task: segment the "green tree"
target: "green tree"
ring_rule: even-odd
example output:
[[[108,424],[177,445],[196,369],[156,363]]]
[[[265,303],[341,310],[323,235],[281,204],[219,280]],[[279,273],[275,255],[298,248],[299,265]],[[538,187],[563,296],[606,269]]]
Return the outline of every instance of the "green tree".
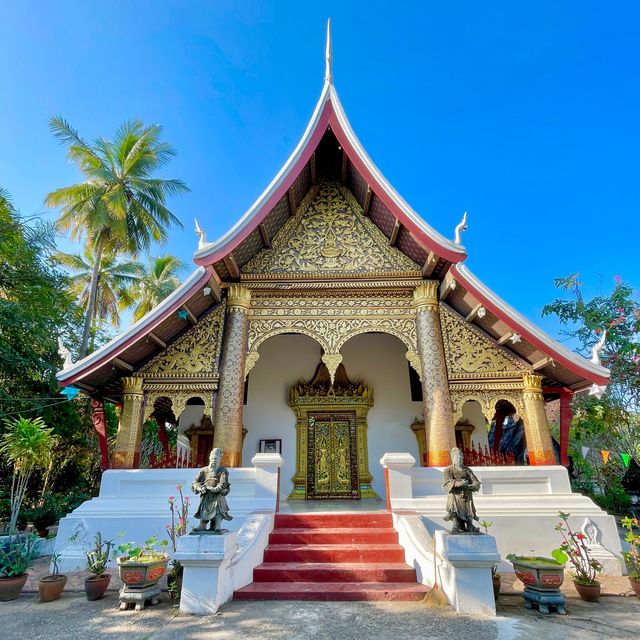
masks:
[[[50,255],[54,247],[54,232],[52,226],[37,221],[27,225],[12,203],[5,189],[0,190],[0,418],[30,409],[38,410],[60,392],[54,375],[63,362],[58,354],[57,337],[64,336],[66,343],[72,346],[82,312],[68,292],[68,276],[56,268]]]
[[[8,421],[5,432],[0,441],[0,452],[12,466],[13,472],[13,478],[11,488],[11,516],[9,530],[10,534],[15,532],[19,512],[31,477],[36,469],[46,469],[50,465],[52,453],[56,440],[51,430],[40,417],[29,419],[21,416]]]
[[[113,252],[107,252],[102,255],[101,263],[98,271],[94,323],[100,323],[108,320],[114,327],[118,327],[120,322],[119,310],[123,307],[123,303],[130,300],[128,291],[138,283],[144,272],[142,267],[136,260],[121,260]],[[58,262],[74,275],[70,285],[70,290],[83,308],[87,308],[91,289],[91,282],[95,267],[95,255],[89,248],[85,248],[82,254],[56,252],[55,257]]]
[[[602,364],[610,369],[611,378],[604,395],[599,399],[594,395],[578,394],[573,401],[574,419],[572,425],[573,434],[580,441],[595,448],[630,454],[638,463],[640,455],[640,308],[631,287],[616,275],[614,288],[609,295],[599,295],[588,301],[584,299],[583,288],[577,273],[567,277],[557,279],[554,284],[570,297],[558,299],[543,308],[543,315],[556,315],[563,326],[562,333],[576,340],[582,353],[587,356],[606,330],[606,338],[601,355]]]
[[[160,139],[162,128],[158,125],[146,126],[138,120],[127,121],[119,127],[112,141],[100,137],[88,144],[65,119],[55,116],[50,121],[50,130],[68,149],[67,158],[84,173],[85,181],[50,192],[44,202],[51,207],[61,207],[58,229],[69,233],[74,240],[83,239],[94,255],[94,261],[80,351],[80,358],[86,356],[96,305],[99,272],[105,251],[126,251],[135,257],[142,251],[148,250],[153,242],[166,243],[171,224],[182,225],[166,205],[167,197],[189,191],[181,180],[152,177],[176,154],[174,148]]]
[[[156,257],[150,257],[146,266],[140,265],[141,271],[140,276],[123,298],[124,306],[134,306],[133,319],[138,320],[154,308],[176,289],[180,283],[179,274],[185,267],[184,262],[175,256],[167,255]]]

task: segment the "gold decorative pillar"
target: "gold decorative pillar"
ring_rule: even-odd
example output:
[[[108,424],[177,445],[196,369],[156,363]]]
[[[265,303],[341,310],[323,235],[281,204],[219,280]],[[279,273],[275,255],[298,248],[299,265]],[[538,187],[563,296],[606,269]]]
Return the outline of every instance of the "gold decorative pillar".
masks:
[[[542,390],[542,376],[531,374],[523,375],[524,384],[523,397],[525,413],[524,419],[526,443],[528,451],[529,463],[533,465],[552,465],[556,463],[552,440],[547,418]]]
[[[425,281],[414,289],[414,305],[416,309],[416,334],[422,372],[421,381],[422,382],[428,466],[445,466],[450,464],[450,449],[456,445],[453,421],[452,408],[440,321],[438,301],[438,281]]]
[[[112,468],[139,468],[140,445],[142,434],[143,412],[144,406],[143,377],[122,377],[123,403],[112,463]]]
[[[250,307],[251,291],[239,285],[232,285],[228,288],[227,299],[227,314],[215,422],[214,446],[223,449],[222,464],[229,467],[241,467],[242,457],[243,403],[248,334],[248,316]]]

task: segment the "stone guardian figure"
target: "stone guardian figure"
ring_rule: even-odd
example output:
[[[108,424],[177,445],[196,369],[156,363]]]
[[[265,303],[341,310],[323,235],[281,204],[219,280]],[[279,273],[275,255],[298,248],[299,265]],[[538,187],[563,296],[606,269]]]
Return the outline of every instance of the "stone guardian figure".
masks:
[[[452,521],[451,533],[476,533],[480,530],[473,525],[473,520],[478,520],[473,500],[473,493],[479,489],[481,484],[471,469],[465,466],[462,450],[453,447],[450,452],[452,464],[445,469],[443,475],[443,487],[448,494],[445,521]]]
[[[192,491],[200,496],[200,503],[195,517],[200,520],[200,525],[194,528],[194,532],[206,532],[221,533],[221,526],[222,520],[233,520],[232,516],[230,515],[226,498],[230,491],[229,474],[228,470],[220,464],[223,452],[220,448],[214,448],[211,452],[208,466],[201,468],[192,485]]]

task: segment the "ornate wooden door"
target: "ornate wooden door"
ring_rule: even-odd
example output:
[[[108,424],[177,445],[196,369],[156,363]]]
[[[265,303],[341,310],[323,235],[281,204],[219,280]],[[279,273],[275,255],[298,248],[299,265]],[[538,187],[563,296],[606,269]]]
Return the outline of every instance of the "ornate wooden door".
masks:
[[[356,443],[356,412],[327,413],[308,412],[308,421],[307,499],[359,499],[358,465]]]

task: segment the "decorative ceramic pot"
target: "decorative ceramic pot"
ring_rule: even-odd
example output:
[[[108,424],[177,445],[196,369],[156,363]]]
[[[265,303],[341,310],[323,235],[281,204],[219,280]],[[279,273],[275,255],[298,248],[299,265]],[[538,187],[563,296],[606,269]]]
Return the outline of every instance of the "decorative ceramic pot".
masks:
[[[92,576],[85,579],[85,591],[87,600],[92,601],[100,599],[104,596],[110,582],[111,576],[110,574],[103,574],[99,576]]]
[[[639,599],[640,597],[640,578],[638,579],[632,578],[634,577],[629,577],[629,581],[632,588],[635,594]]]
[[[598,602],[600,599],[601,591],[601,587],[600,583],[596,581],[594,584],[583,584],[578,582],[574,580],[574,585],[581,599],[588,602]]]
[[[495,572],[492,576],[492,582],[493,588],[494,598],[496,601],[500,593],[501,585],[501,574]]]
[[[515,557],[512,562],[516,576],[525,586],[532,587],[538,590],[557,590],[562,584],[564,580],[564,573],[565,565],[558,564],[554,559],[542,557]]]
[[[28,573],[25,573],[19,576],[6,578],[8,577],[0,578],[0,602],[8,601],[16,599],[20,594],[28,578]]]
[[[39,580],[39,596],[40,602],[49,602],[59,599],[67,581],[67,575],[59,574],[45,576]]]
[[[128,556],[121,557],[117,559],[119,575],[124,584],[129,588],[144,588],[155,585],[166,572],[168,563],[170,558],[167,554],[156,554],[133,559]]]

